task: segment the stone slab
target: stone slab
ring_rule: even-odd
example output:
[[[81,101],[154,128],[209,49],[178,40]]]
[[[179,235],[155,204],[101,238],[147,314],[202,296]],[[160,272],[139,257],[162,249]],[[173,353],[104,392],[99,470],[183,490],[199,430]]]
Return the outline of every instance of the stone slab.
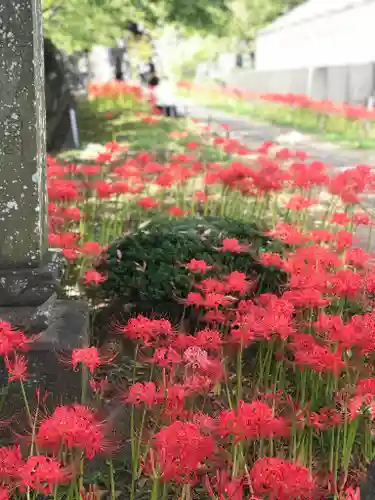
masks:
[[[89,309],[87,304],[82,301],[57,300],[49,327],[43,332],[27,354],[28,364],[28,379],[25,385],[29,400],[32,404],[37,387],[43,394],[46,390],[49,394],[47,406],[53,408],[56,404],[77,402],[81,400],[82,374],[81,370],[75,371],[67,363],[73,349],[88,345],[89,339]],[[22,412],[22,401],[19,396],[18,383],[10,384],[10,392],[9,396],[13,407]],[[25,421],[20,418],[21,423]]]

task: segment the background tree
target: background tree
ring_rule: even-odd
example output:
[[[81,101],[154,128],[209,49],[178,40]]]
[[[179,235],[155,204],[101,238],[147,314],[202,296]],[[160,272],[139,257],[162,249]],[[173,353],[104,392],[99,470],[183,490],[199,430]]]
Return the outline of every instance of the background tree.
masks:
[[[257,32],[265,26],[270,23],[283,14],[305,2],[305,0],[232,0],[230,4],[231,18],[229,30],[239,38],[249,41],[251,44],[254,42]]]
[[[189,29],[213,33],[223,32],[230,17],[230,10],[225,0],[190,2],[183,0],[155,0],[151,2],[147,0],[42,0],[43,8],[45,33],[60,47],[69,51],[76,50],[98,44],[113,45],[116,39],[123,37],[127,30],[127,23],[131,20],[144,23],[147,27],[159,29],[168,24],[174,24],[183,26]]]

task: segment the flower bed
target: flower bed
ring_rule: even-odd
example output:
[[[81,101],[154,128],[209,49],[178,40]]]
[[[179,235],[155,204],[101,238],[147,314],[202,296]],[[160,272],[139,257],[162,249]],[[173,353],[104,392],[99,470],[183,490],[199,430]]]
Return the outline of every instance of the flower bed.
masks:
[[[361,105],[355,106],[323,100],[314,100],[305,95],[287,94],[257,94],[244,91],[234,88],[212,86],[196,85],[189,82],[180,82],[179,86],[182,93],[192,97],[200,103],[211,106],[241,115],[249,116],[277,124],[289,126],[313,133],[323,134],[327,139],[336,140],[347,142],[356,147],[374,147],[375,134],[373,124],[375,117],[375,111]]]
[[[150,499],[279,499],[357,498],[359,485],[374,454],[372,437],[375,390],[375,317],[373,313],[375,270],[370,252],[372,219],[361,207],[361,198],[375,189],[374,172],[364,164],[329,176],[325,164],[310,161],[305,152],[282,149],[268,142],[252,152],[230,137],[213,137],[206,128],[189,122],[169,120],[149,113],[137,89],[114,84],[96,88],[90,106],[81,110],[81,120],[97,116],[103,141],[110,139],[99,153],[91,149],[79,158],[48,158],[50,244],[61,248],[70,265],[66,283],[67,293],[86,293],[93,309],[93,322],[98,309],[115,296],[130,300],[174,300],[185,309],[193,310],[197,318],[196,327],[161,316],[140,314],[98,326],[104,330],[105,346],[89,346],[76,350],[63,362],[89,371],[90,403],[59,407],[45,416],[43,395],[37,394],[36,406],[26,399],[27,345],[33,341],[4,322],[0,323],[1,348],[12,383],[20,385],[30,431],[20,447],[0,447],[1,498],[40,498],[97,499],[104,490],[111,498]],[[367,251],[355,245],[358,228],[368,228]],[[124,356],[123,341],[132,343],[134,360]],[[124,127],[129,135],[129,141],[116,140]],[[113,417],[114,411],[127,410],[125,419]],[[95,458],[101,455],[108,459],[95,469]],[[162,145],[165,151],[157,159],[156,149]],[[149,138],[148,150],[142,149],[145,136]]]

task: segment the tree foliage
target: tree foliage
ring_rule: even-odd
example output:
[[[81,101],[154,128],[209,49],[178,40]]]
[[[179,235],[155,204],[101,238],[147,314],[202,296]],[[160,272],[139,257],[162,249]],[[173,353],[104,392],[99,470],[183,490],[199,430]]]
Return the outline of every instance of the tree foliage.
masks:
[[[232,0],[230,5],[231,15],[230,28],[233,34],[240,38],[245,39],[249,41],[253,41],[258,31],[266,25],[270,23],[283,14],[302,3],[306,0]]]
[[[142,22],[151,29],[171,23],[180,25],[195,30],[204,30],[208,32],[218,32],[223,29],[230,11],[225,0],[187,2],[183,0],[155,0],[151,2],[147,0],[42,0],[45,32],[47,36],[51,37],[59,47],[63,47],[70,51],[98,44],[112,45],[116,39],[123,37],[126,33],[128,21]]]

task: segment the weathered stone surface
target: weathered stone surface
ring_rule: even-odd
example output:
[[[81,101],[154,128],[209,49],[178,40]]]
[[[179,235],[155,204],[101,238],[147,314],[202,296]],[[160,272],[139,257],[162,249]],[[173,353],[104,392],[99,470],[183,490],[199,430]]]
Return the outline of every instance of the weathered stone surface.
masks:
[[[81,370],[74,371],[69,362],[72,349],[87,345],[89,333],[89,310],[87,304],[81,301],[67,301],[57,300],[53,310],[49,327],[41,334],[36,342],[31,345],[31,350],[27,353],[28,367],[28,377],[25,387],[29,402],[32,407],[36,389],[40,389],[42,396],[46,391],[49,395],[46,404],[51,410],[61,403],[68,404],[74,402],[80,402],[82,394],[82,374]],[[15,383],[9,385],[9,393],[7,397],[7,405],[3,410],[3,416],[10,417],[17,415],[17,422],[12,422],[13,427],[18,425],[21,432],[27,425],[27,418],[24,410],[22,398],[19,397],[19,385]],[[6,372],[0,361],[0,393],[6,384]]]
[[[28,306],[20,307],[0,307],[0,318],[11,323],[13,326],[31,334],[40,332],[49,327],[53,314],[53,310],[55,306],[58,294],[54,293],[46,301],[46,302],[37,308]]]
[[[57,253],[46,252],[46,262],[42,264],[37,268],[17,268],[9,262],[9,269],[0,269],[0,307],[13,306],[26,307],[24,306],[36,307],[40,306],[47,301],[50,296],[56,291],[62,277],[63,269],[63,265]]]
[[[0,232],[2,236],[0,243],[0,267],[7,267],[11,261],[19,267],[37,267],[43,256],[47,234],[45,176],[45,116],[43,62],[42,18],[40,0],[17,0],[13,2],[2,2],[0,6],[0,124],[0,174],[1,178],[0,195]]]

